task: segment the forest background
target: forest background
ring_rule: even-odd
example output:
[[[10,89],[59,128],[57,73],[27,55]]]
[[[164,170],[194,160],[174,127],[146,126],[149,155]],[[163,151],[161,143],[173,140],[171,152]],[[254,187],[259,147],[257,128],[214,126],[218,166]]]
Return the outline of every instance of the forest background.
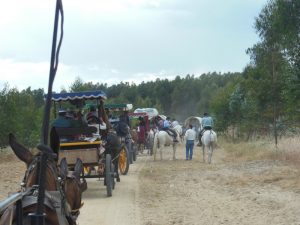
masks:
[[[276,145],[279,136],[297,132],[300,126],[300,0],[270,0],[255,19],[255,28],[260,38],[259,42],[246,50],[250,58],[249,63],[242,72],[233,72],[223,73],[211,72],[196,76],[188,74],[184,77],[178,75],[174,80],[160,79],[149,82],[143,82],[139,85],[132,83],[121,83],[109,86],[105,82],[97,83],[85,82],[78,77],[70,85],[68,90],[61,90],[61,92],[72,92],[92,90],[103,90],[107,95],[109,103],[132,103],[134,108],[147,107],[156,107],[161,114],[168,115],[182,122],[189,116],[201,116],[206,111],[212,115],[215,121],[215,129],[219,132],[224,134],[233,131],[233,138],[249,140],[252,136],[269,135],[273,137]],[[45,90],[41,89],[33,90],[29,87],[23,90],[12,88],[7,83],[0,91],[0,148],[8,145],[8,133],[13,132],[25,146],[35,146],[39,141],[42,122]]]

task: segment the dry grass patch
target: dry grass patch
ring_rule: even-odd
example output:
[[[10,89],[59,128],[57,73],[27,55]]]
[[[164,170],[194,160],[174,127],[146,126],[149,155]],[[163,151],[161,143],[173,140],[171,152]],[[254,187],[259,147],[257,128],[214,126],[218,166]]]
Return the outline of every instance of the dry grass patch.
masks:
[[[226,183],[227,185],[243,187],[255,183],[262,185],[267,185],[274,184],[280,187],[284,190],[291,190],[298,193],[300,192],[300,140],[297,136],[293,138],[288,138],[280,139],[277,148],[271,142],[265,141],[249,142],[231,143],[221,140],[221,145],[224,149],[225,153],[225,157],[222,159],[226,162],[232,162],[239,163],[239,165],[243,165],[243,168],[236,168],[243,172],[243,176],[241,176],[231,179]],[[252,165],[254,167],[264,169],[259,171],[251,169],[252,173],[246,166]]]
[[[222,140],[221,139],[220,144],[227,154],[224,160],[229,161],[235,160],[244,161],[250,161],[260,159],[270,158],[269,157],[273,150],[270,146],[271,146],[271,143],[265,142],[248,142],[232,143]]]
[[[251,161],[254,160],[278,160],[286,163],[290,163],[296,165],[300,163],[300,137],[294,137],[292,138],[283,138],[279,140],[277,148],[275,147],[274,142],[267,141],[245,142],[233,143],[227,142],[221,139],[220,144],[225,150],[227,154],[225,158],[226,161],[231,160]]]

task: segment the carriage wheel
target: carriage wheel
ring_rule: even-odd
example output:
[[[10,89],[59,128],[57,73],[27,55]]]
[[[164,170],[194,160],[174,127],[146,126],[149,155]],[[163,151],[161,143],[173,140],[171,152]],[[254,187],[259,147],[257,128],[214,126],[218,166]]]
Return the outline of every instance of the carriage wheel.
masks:
[[[112,175],[111,166],[112,162],[111,160],[111,156],[110,154],[106,154],[105,163],[105,184],[106,182],[107,195],[108,197],[112,196],[113,179],[112,178],[111,173]]]
[[[126,175],[128,172],[129,168],[129,164],[128,151],[125,145],[122,145],[119,156],[119,160],[118,164],[119,170],[122,175]]]

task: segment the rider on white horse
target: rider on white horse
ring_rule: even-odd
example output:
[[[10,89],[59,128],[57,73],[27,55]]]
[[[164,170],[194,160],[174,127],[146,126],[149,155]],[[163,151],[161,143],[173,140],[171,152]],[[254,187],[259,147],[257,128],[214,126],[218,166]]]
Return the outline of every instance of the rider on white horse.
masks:
[[[202,127],[203,127],[201,131],[199,133],[199,146],[203,146],[202,145],[201,139],[203,134],[206,130],[212,130],[212,129],[214,125],[214,123],[212,117],[209,116],[207,112],[206,113],[205,111],[204,116],[202,119]]]
[[[169,131],[168,133],[169,130],[172,134],[171,136],[173,136],[173,142],[178,142],[177,138],[177,134],[175,130],[171,128],[171,126],[170,117],[167,117],[165,121],[164,119],[162,130],[166,131],[169,135]]]
[[[173,128],[177,126],[178,124],[179,126],[179,122],[174,118],[171,124],[171,125]]]

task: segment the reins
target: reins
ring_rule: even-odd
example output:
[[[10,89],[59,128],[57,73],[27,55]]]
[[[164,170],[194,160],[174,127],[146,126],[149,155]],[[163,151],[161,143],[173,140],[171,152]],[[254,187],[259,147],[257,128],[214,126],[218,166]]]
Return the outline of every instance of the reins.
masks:
[[[75,213],[79,212],[79,210],[83,207],[84,203],[85,202],[81,202],[81,204],[79,208],[77,209],[75,209],[71,210],[71,213]]]
[[[32,224],[44,224],[45,222],[44,208],[45,190],[46,164],[48,157],[51,157],[51,152],[53,152],[48,146],[49,127],[50,113],[52,93],[52,88],[54,80],[57,70],[59,58],[59,53],[62,41],[63,35],[63,29],[64,15],[63,11],[62,0],[57,0],[56,4],[53,35],[51,57],[48,87],[48,92],[44,109],[44,114],[42,128],[41,139],[41,143],[38,147],[39,149],[44,150],[40,160],[38,161],[37,165],[38,177],[37,175],[38,190],[38,194],[36,212],[31,215]],[[59,16],[60,15],[61,24],[60,37],[59,41],[57,46],[57,36]],[[47,151],[48,148],[50,150],[48,155]]]

